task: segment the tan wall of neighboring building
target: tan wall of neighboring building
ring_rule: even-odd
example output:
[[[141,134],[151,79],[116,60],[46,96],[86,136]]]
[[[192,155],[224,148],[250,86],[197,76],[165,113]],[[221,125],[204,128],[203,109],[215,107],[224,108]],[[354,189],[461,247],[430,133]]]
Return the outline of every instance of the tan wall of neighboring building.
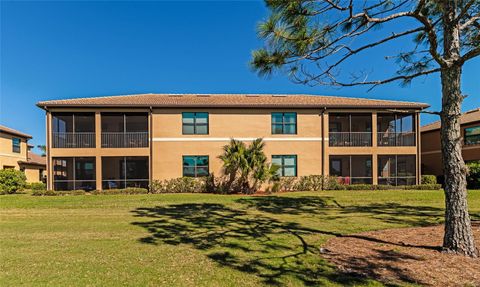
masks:
[[[21,138],[20,137],[5,133],[0,133],[0,169],[4,168],[4,166],[12,166],[19,171],[20,168],[17,161],[23,160],[27,160],[27,142],[25,138]],[[20,153],[16,153],[12,151],[12,138],[20,138],[21,140],[21,148]]]
[[[441,157],[441,151],[440,130],[435,130],[422,132],[421,137],[422,174],[430,174],[434,175],[439,176],[443,174],[443,165]],[[462,149],[462,153],[463,159],[466,161],[480,160],[480,145],[464,145]],[[461,130],[462,144],[463,144],[464,133],[466,128],[480,125],[480,122],[475,122],[467,124],[461,126]]]
[[[100,149],[101,137],[101,122],[100,112],[105,111],[125,112],[150,111],[146,109],[82,109],[83,112],[96,112],[96,148],[75,149],[67,148],[51,148],[51,112],[60,111],[80,111],[74,109],[58,109],[50,110],[47,114],[47,123],[48,163],[51,164],[53,157],[96,157],[96,172],[97,188],[101,187],[102,172],[101,161],[102,156],[151,156],[151,166],[150,171],[153,179],[163,179],[174,178],[182,176],[182,155],[208,155],[210,171],[217,175],[221,174],[222,165],[218,157],[222,152],[222,147],[227,144],[232,137],[248,142],[256,138],[263,138],[265,142],[265,152],[269,159],[274,155],[297,155],[297,176],[323,174],[328,175],[329,155],[339,154],[344,155],[369,154],[373,155],[372,162],[373,183],[377,183],[377,155],[384,154],[417,154],[418,146],[408,147],[376,147],[376,110],[329,110],[322,116],[322,110],[306,109],[236,109],[153,109],[149,122],[152,144],[147,148],[132,148],[126,149],[118,148]],[[328,147],[328,112],[359,112],[366,113],[373,112],[372,119],[373,147]],[[209,112],[209,135],[182,135],[182,112],[193,112]],[[297,135],[271,135],[271,112],[297,112]],[[53,186],[52,176],[49,176],[49,189]],[[419,163],[416,170],[419,176]],[[322,117],[323,119],[323,138],[322,135]],[[325,156],[322,160],[322,148]],[[51,166],[49,166],[49,175],[51,175]],[[419,139],[417,127],[417,141]]]

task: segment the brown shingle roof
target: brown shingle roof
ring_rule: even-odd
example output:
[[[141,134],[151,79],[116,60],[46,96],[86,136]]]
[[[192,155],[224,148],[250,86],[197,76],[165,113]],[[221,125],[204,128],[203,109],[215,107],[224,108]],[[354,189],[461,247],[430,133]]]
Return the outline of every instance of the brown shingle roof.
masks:
[[[300,108],[341,108],[345,107],[358,108],[413,108],[418,109],[427,107],[430,105],[423,103],[380,100],[329,96],[305,95],[282,95],[260,94],[138,94],[134,95],[112,96],[101,97],[70,99],[45,101],[37,103],[40,108],[57,107],[166,107],[170,108],[181,107],[220,107],[231,108],[235,107],[248,108],[285,108],[289,107]]]
[[[32,136],[21,132],[7,127],[2,125],[0,125],[0,132],[2,132],[17,136],[24,138],[31,139],[32,137]]]
[[[480,121],[480,108],[476,108],[476,109],[468,111],[461,115],[460,120],[461,124],[465,124]],[[440,129],[441,125],[440,121],[437,121],[421,127],[421,132],[433,131],[434,130]]]
[[[30,152],[28,152],[28,157],[27,161],[19,161],[19,163],[24,164],[38,165],[42,166],[46,166],[46,157],[43,157],[37,154]]]

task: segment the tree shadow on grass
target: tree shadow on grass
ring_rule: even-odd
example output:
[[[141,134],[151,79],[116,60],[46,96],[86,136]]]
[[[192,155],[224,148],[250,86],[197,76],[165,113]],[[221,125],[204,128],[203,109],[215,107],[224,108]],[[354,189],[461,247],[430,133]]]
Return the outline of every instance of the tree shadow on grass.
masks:
[[[145,228],[150,234],[138,240],[145,244],[164,244],[177,245],[186,244],[205,252],[208,257],[222,266],[229,267],[242,272],[256,274],[266,285],[285,285],[285,282],[297,281],[305,285],[327,285],[333,283],[349,286],[366,284],[370,281],[363,275],[338,272],[324,259],[319,245],[313,244],[310,236],[323,235],[343,237],[348,236],[374,241],[380,243],[393,243],[360,235],[350,235],[307,227],[295,222],[288,222],[267,216],[273,214],[311,215],[321,219],[332,220],[336,217],[346,216],[352,213],[364,216],[379,216],[379,220],[393,221],[395,216],[411,218],[413,224],[423,224],[428,221],[421,216],[431,217],[441,213],[441,209],[387,204],[380,204],[361,207],[341,207],[329,198],[313,197],[279,197],[271,196],[236,200],[246,208],[234,208],[219,204],[183,204],[145,208],[138,208],[132,211],[139,220],[131,224]],[[400,274],[404,281],[413,282],[408,274]],[[421,248],[437,248],[429,246],[417,246]]]

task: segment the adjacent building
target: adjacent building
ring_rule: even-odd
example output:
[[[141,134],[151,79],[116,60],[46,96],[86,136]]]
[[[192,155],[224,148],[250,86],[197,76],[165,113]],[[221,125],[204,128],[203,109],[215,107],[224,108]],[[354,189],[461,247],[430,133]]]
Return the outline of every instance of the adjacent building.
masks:
[[[6,169],[10,168],[23,171],[25,174],[28,182],[40,182],[44,180],[46,167],[46,158],[31,152],[32,145],[31,147],[28,142],[32,137],[29,135],[7,127],[0,125],[0,169]]]
[[[419,111],[429,106],[422,103],[307,95],[205,94],[140,94],[132,95],[46,101],[36,104],[46,111],[48,187],[55,190],[121,188],[130,186],[147,187],[150,181],[167,179],[185,176],[200,177],[213,173],[219,176],[222,172],[222,164],[218,157],[222,152],[222,148],[232,138],[248,142],[256,138],[263,138],[266,144],[265,152],[272,161],[280,166],[280,176],[297,177],[307,175],[334,175],[347,184],[356,184],[360,183],[401,185],[418,183],[420,176],[420,152]]]
[[[439,121],[426,125],[421,128],[421,137],[422,174],[428,174],[435,175],[441,178],[443,175],[443,167],[441,155],[441,150],[440,131],[441,125]],[[461,126],[462,155],[465,162],[474,161],[480,161],[480,107],[462,114],[460,118]]]

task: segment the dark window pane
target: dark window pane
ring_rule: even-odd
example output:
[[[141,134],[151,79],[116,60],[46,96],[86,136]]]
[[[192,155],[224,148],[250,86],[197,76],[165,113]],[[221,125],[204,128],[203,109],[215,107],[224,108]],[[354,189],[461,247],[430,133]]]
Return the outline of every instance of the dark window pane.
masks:
[[[21,153],[21,139],[17,138],[12,138],[12,152],[19,153]]]
[[[273,124],[272,127],[272,134],[282,134],[283,132],[283,125],[279,124]]]
[[[283,114],[281,113],[272,113],[272,124],[282,124],[283,122]]]
[[[126,179],[147,179],[149,178],[148,157],[127,157],[126,160]]]
[[[102,180],[105,181],[113,181],[124,180],[125,178],[125,164],[124,157],[102,157]]]
[[[204,177],[208,176],[209,172],[208,165],[207,167],[203,167],[203,166],[201,167],[197,167],[196,170],[196,176],[199,177]]]
[[[284,113],[284,123],[286,123],[295,124],[296,122],[296,114],[294,113]]]
[[[74,171],[73,158],[54,158],[52,159],[53,167],[53,175],[54,181],[66,181],[64,180],[73,181],[74,179]]]
[[[372,175],[372,161],[371,156],[351,156],[351,166],[352,164],[351,171],[351,177],[371,177]]]
[[[288,124],[284,125],[284,134],[296,134],[296,125],[294,124]]]
[[[94,157],[90,157],[88,158],[75,158],[75,179],[78,180],[95,180],[95,159]]]
[[[102,183],[102,188],[105,189],[120,189],[125,188],[125,181],[123,180],[103,180]]]
[[[415,176],[416,174],[416,169],[415,156],[413,155],[408,155],[404,156],[397,156],[397,175],[398,177],[411,176]]]
[[[59,191],[64,191],[73,190],[74,188],[74,182],[72,181],[54,181],[54,190]]]
[[[52,113],[52,132],[56,133],[60,133],[73,132],[73,114],[71,113]]]
[[[138,113],[128,113],[125,115],[126,121],[126,132],[148,132],[148,114],[144,113],[136,114]]]
[[[123,133],[124,131],[124,114],[118,113],[102,113],[101,116],[101,122],[102,132],[115,133]]]
[[[88,132],[95,132],[95,114],[93,113],[75,113],[74,117],[75,123],[75,132],[79,133]]]

